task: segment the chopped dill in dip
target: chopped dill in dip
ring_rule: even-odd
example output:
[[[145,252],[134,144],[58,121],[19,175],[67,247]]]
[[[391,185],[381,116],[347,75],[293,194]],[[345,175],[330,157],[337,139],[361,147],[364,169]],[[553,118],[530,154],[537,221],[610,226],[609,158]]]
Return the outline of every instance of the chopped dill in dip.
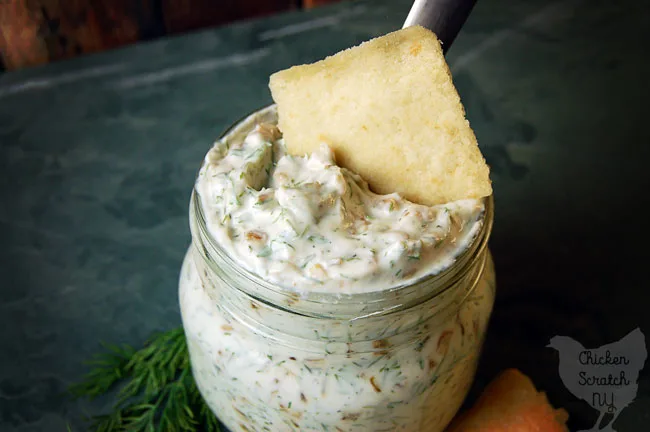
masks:
[[[275,125],[257,124],[247,136],[218,141],[207,154],[197,180],[196,189],[200,197],[208,228],[219,245],[243,267],[269,281],[291,290],[342,293],[359,293],[383,290],[411,282],[424,276],[437,273],[450,266],[480,230],[483,205],[481,200],[462,200],[431,207],[411,203],[397,194],[375,195],[362,178],[346,169],[337,166],[332,152],[324,143],[319,151],[303,158],[285,154],[282,136]]]
[[[488,200],[464,200],[431,207],[411,203],[397,194],[375,195],[360,176],[337,165],[327,145],[306,157],[286,155],[280,131],[274,126],[275,112],[270,108],[242,120],[210,149],[198,174],[190,213],[193,242],[184,262],[179,283],[179,300],[194,378],[206,403],[230,430],[282,432],[442,432],[461,404],[471,384],[494,299],[495,288],[493,263],[486,248],[469,247],[484,243],[492,216]],[[456,267],[461,253],[473,251],[448,288],[429,298],[427,290],[442,286],[426,276]],[[267,297],[267,287],[257,287],[253,278],[239,272],[243,268],[278,287],[281,297]],[[213,255],[205,240],[222,250]]]

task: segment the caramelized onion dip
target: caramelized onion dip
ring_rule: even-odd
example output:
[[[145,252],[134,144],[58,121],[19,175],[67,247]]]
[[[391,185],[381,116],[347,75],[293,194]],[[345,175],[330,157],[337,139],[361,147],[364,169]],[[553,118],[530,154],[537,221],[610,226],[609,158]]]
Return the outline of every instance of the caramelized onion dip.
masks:
[[[196,180],[193,201],[199,204],[204,234],[231,262],[214,264],[196,238],[199,222],[193,219],[193,244],[182,267],[180,282],[180,304],[194,376],[205,401],[227,427],[233,431],[369,431],[441,432],[458,410],[472,382],[495,294],[493,265],[487,248],[476,248],[476,243],[486,241],[487,200],[463,200],[430,207],[412,203],[395,194],[375,195],[360,176],[337,165],[331,150],[325,145],[311,155],[291,156],[285,152],[282,137],[268,108],[263,116],[253,115],[239,123],[209,150]],[[360,302],[358,314],[337,318],[336,313],[319,315],[293,310],[314,296],[332,299],[331,306],[323,303],[322,309],[336,311],[340,302],[355,298],[390,298],[394,307],[366,312],[373,302]],[[280,306],[255,295],[251,288],[259,283],[240,283],[244,273],[265,281],[293,300]],[[427,297],[428,281],[451,271],[471,248],[473,255],[450,288]],[[422,300],[407,306],[400,293],[417,286]]]

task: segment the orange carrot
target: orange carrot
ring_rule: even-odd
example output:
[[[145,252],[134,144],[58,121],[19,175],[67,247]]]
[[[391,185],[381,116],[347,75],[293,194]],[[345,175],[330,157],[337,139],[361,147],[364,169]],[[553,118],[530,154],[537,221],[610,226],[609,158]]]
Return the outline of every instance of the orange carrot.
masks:
[[[517,369],[508,369],[501,373],[489,384],[473,407],[455,419],[446,432],[568,432],[566,425],[568,414],[564,409],[554,409],[550,404],[544,392],[538,392],[531,380]]]

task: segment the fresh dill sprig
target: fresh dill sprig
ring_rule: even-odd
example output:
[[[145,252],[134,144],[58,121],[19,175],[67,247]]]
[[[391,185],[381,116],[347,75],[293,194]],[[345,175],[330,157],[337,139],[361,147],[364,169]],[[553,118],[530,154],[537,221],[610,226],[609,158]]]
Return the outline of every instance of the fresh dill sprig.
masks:
[[[121,385],[112,413],[93,417],[90,420],[92,429],[98,432],[217,432],[221,431],[218,421],[202,399],[191,373],[187,345],[182,327],[153,336],[139,351],[127,346],[103,345],[106,351],[97,355],[88,363],[91,369],[84,377],[83,381],[70,387],[71,394],[78,398],[84,397],[91,399],[104,395],[117,386]]]

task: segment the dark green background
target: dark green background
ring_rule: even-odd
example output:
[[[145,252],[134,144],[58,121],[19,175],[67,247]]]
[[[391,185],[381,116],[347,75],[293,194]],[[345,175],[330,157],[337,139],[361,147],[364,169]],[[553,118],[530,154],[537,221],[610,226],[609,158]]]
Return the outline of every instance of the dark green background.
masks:
[[[176,291],[179,267],[189,239],[187,208],[194,175],[206,150],[222,130],[245,113],[271,102],[267,84],[270,73],[297,63],[309,62],[400,27],[410,5],[409,0],[345,3],[308,12],[298,12],[136,46],[0,76],[0,431],[62,431],[69,420],[75,430],[83,430],[82,416],[108,408],[109,400],[73,402],[61,393],[84,373],[82,362],[99,349],[99,341],[139,344],[152,332],[180,325]],[[572,336],[589,348],[615,341],[637,326],[650,335],[650,296],[647,282],[649,135],[648,9],[645,2],[575,1],[531,1],[481,0],[447,56],[482,150],[492,167],[496,205],[496,221],[491,244],[497,266],[499,293],[474,393],[504,367],[520,367],[557,404],[570,411],[572,429],[592,427],[597,412],[565,390],[558,376],[558,353],[544,347],[555,333]],[[617,431],[647,431],[650,420],[649,366],[641,375],[638,399],[620,414]]]

